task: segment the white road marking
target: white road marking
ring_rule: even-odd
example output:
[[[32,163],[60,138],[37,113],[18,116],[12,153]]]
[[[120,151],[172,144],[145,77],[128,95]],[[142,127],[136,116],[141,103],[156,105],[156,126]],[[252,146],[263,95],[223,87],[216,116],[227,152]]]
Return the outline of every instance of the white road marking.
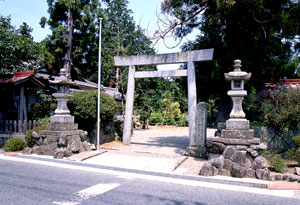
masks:
[[[127,177],[131,177],[133,178],[147,180],[163,182],[192,186],[209,188],[227,190],[239,192],[243,192],[263,195],[267,195],[290,198],[292,197],[299,198],[299,194],[297,191],[289,190],[272,190],[256,188],[240,186],[222,184],[216,183],[204,182],[195,180],[191,180],[172,178],[142,174],[126,172],[96,168],[73,165],[57,163],[53,162],[49,162],[36,160],[13,157],[6,157],[0,154],[0,159],[4,160],[13,161],[24,162],[28,163],[44,165],[63,168],[77,170],[92,172],[105,174],[114,175],[118,177],[122,176]]]
[[[119,178],[125,179],[134,180],[135,178],[131,176],[116,176]]]
[[[114,183],[110,184],[98,184],[94,186],[88,188],[80,191],[75,194],[75,196],[77,196],[84,200],[88,199],[88,198],[100,195],[113,189],[114,189],[121,185],[119,184]]]
[[[78,205],[83,201],[88,199],[92,197],[95,197],[107,192],[120,186],[120,184],[112,183],[110,184],[98,184],[88,188],[82,190],[72,195],[72,198],[75,198],[71,201],[60,201],[62,202],[56,201],[52,202],[52,204],[61,205]]]
[[[75,202],[59,202],[56,201],[52,202],[52,204],[59,205],[78,205],[81,203]]]

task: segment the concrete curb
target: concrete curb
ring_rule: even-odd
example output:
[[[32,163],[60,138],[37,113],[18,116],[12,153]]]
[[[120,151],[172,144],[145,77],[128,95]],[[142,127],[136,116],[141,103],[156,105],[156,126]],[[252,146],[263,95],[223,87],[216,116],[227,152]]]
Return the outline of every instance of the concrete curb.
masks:
[[[106,151],[99,150],[101,151],[97,152],[99,151],[86,152],[82,152],[78,154],[74,154],[67,158],[66,159],[70,161],[74,161],[81,162],[83,161],[91,158],[102,154],[108,152]]]
[[[15,156],[19,154],[18,152],[8,152],[3,154],[5,155],[3,156]]]
[[[279,182],[275,183],[272,183],[267,185],[267,189],[274,190],[300,190],[300,185],[298,183],[294,183],[290,182],[291,183],[285,182]]]

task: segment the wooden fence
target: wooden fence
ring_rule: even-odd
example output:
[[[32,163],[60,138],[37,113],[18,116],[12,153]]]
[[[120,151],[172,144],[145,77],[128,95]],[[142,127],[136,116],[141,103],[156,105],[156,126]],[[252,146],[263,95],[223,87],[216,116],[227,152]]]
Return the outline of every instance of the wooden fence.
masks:
[[[28,121],[24,120],[25,121],[17,120],[1,120],[0,123],[0,133],[5,134],[13,134],[17,133],[22,134],[26,134],[27,131],[39,126],[43,124],[45,124],[44,120],[30,120]]]

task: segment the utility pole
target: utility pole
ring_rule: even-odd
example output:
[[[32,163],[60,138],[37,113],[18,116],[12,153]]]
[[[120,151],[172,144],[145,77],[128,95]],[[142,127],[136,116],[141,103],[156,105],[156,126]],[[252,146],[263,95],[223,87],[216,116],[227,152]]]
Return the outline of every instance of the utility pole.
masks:
[[[100,149],[100,116],[100,101],[101,83],[101,44],[102,26],[102,18],[100,18],[99,31],[99,51],[98,68],[98,99],[97,116],[97,150],[99,153]]]

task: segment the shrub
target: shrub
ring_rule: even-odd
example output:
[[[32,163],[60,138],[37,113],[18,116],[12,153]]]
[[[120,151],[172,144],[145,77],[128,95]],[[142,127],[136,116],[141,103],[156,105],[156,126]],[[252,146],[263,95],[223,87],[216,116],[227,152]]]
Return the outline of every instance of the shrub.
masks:
[[[79,120],[87,121],[91,121],[95,122],[97,119],[97,91],[84,91],[80,92],[74,93],[68,103],[69,108],[72,114]],[[102,122],[106,122],[112,120],[114,115],[116,114],[117,108],[118,107],[116,101],[109,95],[103,92],[101,92],[100,97],[100,110],[101,120]]]
[[[281,90],[277,89],[269,92],[267,97],[264,102],[262,108],[263,113],[264,111],[265,122],[267,126],[275,128],[279,131],[281,131],[287,128],[291,130],[296,130],[300,128],[300,117],[299,119],[300,111],[300,100],[299,102],[300,94],[300,89],[295,90],[289,89]]]
[[[289,159],[297,161],[297,162],[300,167],[300,150],[298,149],[290,149],[285,153]]]
[[[45,130],[46,129],[46,125],[44,123],[43,125],[36,127],[33,129],[29,130],[26,134],[25,138],[26,146],[31,147],[33,147],[36,142],[32,136],[32,132],[38,132],[42,130]]]
[[[293,142],[297,148],[300,148],[300,135],[298,135],[292,138]]]
[[[285,162],[285,160],[283,160],[279,154],[274,154],[268,151],[265,151],[263,154],[264,157],[268,160],[270,167],[270,169],[276,172],[278,172],[283,173],[287,171],[287,166]]]
[[[25,145],[25,141],[23,139],[17,138],[13,138],[5,142],[3,149],[5,151],[18,151],[24,149]]]
[[[262,153],[263,157],[264,157],[269,161],[271,159],[273,155],[270,151],[265,151]]]
[[[149,120],[149,124],[151,125],[155,124],[156,125],[160,125],[163,121],[163,117],[161,112],[155,112],[157,113],[152,113]]]
[[[300,167],[300,135],[298,135],[292,138],[294,144],[296,148],[292,149],[290,149],[285,153],[289,159],[297,161],[297,162]]]
[[[275,128],[279,132],[283,131],[286,128],[293,131],[300,129],[300,118],[298,117],[300,114],[300,100],[299,102],[300,94],[300,89],[288,89],[278,85],[277,89],[271,90],[265,90],[258,93],[257,94],[255,90],[251,90],[249,95],[245,99],[243,103],[243,107],[247,116],[252,122],[255,121],[268,127]]]
[[[271,159],[269,162],[270,168],[275,171],[278,172],[283,173],[287,171],[287,166],[285,162],[285,160],[284,160],[279,156],[281,155],[275,154]]]

